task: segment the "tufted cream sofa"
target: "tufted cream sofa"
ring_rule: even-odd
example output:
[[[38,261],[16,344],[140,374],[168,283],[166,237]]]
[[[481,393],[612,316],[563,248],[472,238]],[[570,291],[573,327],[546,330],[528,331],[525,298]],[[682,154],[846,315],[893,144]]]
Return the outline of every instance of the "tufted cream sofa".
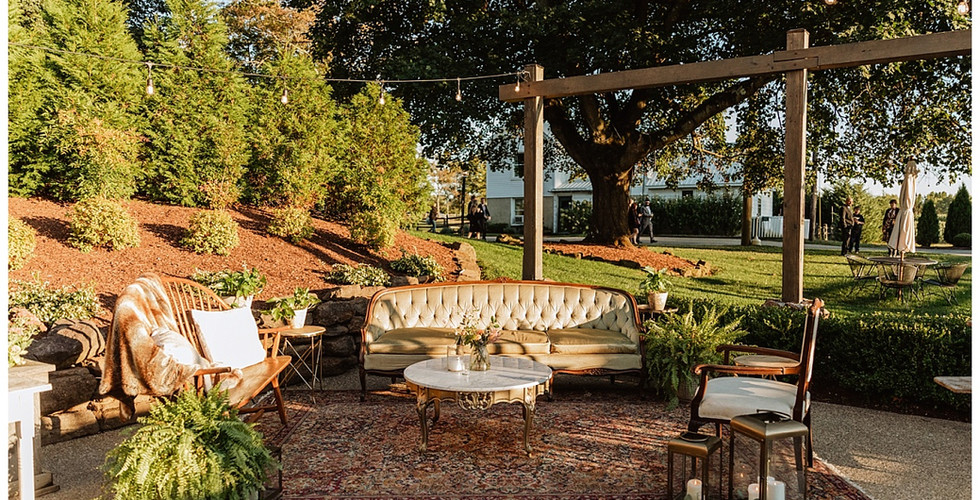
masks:
[[[455,341],[454,331],[468,310],[478,314],[477,325],[485,326],[494,315],[504,331],[500,339],[489,347],[490,354],[531,358],[550,366],[555,372],[581,374],[616,374],[642,371],[643,358],[639,334],[639,321],[635,299],[625,291],[595,286],[534,281],[489,281],[441,283],[391,288],[377,292],[369,303],[363,328],[360,355],[360,378],[363,396],[366,392],[366,374],[400,376],[405,368],[418,361],[445,355]]]

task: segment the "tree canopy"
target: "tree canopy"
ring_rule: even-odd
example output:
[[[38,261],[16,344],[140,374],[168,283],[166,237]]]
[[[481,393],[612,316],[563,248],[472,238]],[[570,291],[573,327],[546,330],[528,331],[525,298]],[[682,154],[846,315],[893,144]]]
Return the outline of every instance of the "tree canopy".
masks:
[[[732,0],[650,2],[629,0],[459,2],[379,2],[372,0],[325,0],[310,34],[316,55],[330,62],[332,77],[407,79],[515,72],[531,61],[543,65],[548,78],[574,76],[762,54],[785,49],[786,31],[802,26],[811,32],[811,45],[827,45],[965,28],[969,23],[950,2],[885,0],[829,5],[816,1],[737,2]],[[707,174],[717,165],[745,178],[754,187],[770,187],[782,167],[782,78],[774,76],[704,84],[673,86],[546,100],[545,120],[563,150],[591,179],[597,219],[605,222],[592,232],[598,242],[627,244],[625,215],[629,187],[641,168],[653,168],[668,179]],[[819,72],[810,77],[809,139],[818,168],[832,177],[865,176],[889,183],[899,176],[904,159],[914,155],[940,178],[969,170],[970,61],[963,57]],[[402,98],[421,132],[429,156],[482,144],[473,137],[498,133],[518,138],[522,109],[496,100],[498,80],[463,83],[461,101],[454,101],[456,82],[421,85],[394,85],[389,91]],[[736,120],[738,141],[729,142],[723,113],[730,110]],[[350,94],[358,89],[338,86],[339,93]],[[292,0],[297,5],[311,4],[313,0]]]

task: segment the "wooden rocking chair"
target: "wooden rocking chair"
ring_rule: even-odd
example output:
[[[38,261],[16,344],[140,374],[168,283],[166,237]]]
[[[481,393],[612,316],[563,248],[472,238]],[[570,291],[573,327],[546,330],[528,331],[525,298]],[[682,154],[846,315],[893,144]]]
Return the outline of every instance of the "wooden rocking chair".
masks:
[[[288,327],[281,327],[272,329],[259,329],[259,338],[267,353],[266,357],[261,362],[242,368],[242,382],[228,390],[229,404],[243,414],[252,413],[246,421],[250,423],[255,421],[263,415],[265,411],[276,410],[283,425],[287,424],[287,419],[282,395],[279,384],[279,375],[291,362],[291,356],[279,355],[280,332]],[[162,281],[173,310],[179,333],[204,357],[206,350],[202,348],[198,327],[191,315],[190,310],[209,311],[224,311],[232,308],[207,287],[187,279],[171,277],[161,277]],[[204,390],[206,378],[210,378],[211,384],[216,384],[222,375],[233,371],[228,367],[213,367],[199,370],[194,374],[196,390]],[[245,407],[271,384],[275,400],[275,405]]]

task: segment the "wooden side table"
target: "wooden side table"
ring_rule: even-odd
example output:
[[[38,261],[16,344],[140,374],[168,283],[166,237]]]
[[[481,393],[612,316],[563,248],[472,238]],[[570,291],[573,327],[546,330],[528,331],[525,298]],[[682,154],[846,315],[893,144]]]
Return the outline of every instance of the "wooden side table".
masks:
[[[678,308],[666,308],[662,310],[655,310],[648,304],[641,304],[636,307],[639,314],[641,323],[646,320],[651,319],[670,314],[675,314],[678,310]]]
[[[934,381],[941,386],[955,393],[964,394],[972,394],[972,376],[938,376],[934,377]]]
[[[316,384],[319,380],[322,389],[320,366],[322,358],[322,335],[326,330],[321,326],[311,325],[300,328],[283,330],[280,334],[282,338],[282,354],[293,356],[293,360],[287,371],[284,379],[289,380],[294,375],[298,376],[310,390],[315,390]],[[297,348],[300,341],[309,339],[309,348],[301,354]],[[309,382],[299,370],[300,366],[307,369],[312,373]]]

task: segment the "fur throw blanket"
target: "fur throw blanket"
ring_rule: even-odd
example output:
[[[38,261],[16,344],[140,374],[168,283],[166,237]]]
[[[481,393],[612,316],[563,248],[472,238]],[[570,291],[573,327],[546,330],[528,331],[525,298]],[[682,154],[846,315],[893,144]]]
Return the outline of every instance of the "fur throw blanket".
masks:
[[[202,366],[179,363],[154,342],[150,335],[156,330],[163,329],[178,331],[173,310],[160,278],[156,274],[146,273],[124,289],[117,299],[112,322],[106,341],[106,348],[99,392],[120,400],[120,416],[126,421],[130,420],[135,412],[135,397],[139,395],[160,396],[169,396],[188,383],[192,383],[193,375]]]

